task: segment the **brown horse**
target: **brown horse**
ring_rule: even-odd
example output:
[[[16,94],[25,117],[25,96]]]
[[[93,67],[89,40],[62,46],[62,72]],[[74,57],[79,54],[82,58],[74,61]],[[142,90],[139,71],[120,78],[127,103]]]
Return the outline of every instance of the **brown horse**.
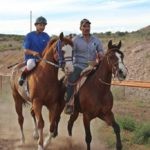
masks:
[[[64,95],[65,89],[63,86],[62,81],[58,81],[58,66],[57,53],[58,41],[61,42],[61,49],[65,50],[66,47],[68,51],[68,46],[71,50],[73,46],[73,42],[69,39],[64,37],[61,33],[58,39],[52,39],[48,44],[42,55],[41,61],[39,62],[37,66],[27,78],[27,81],[22,87],[18,85],[18,79],[20,75],[20,71],[18,71],[18,65],[13,71],[13,73],[11,79],[11,83],[12,91],[14,99],[16,111],[18,115],[18,122],[20,126],[22,137],[22,142],[26,141],[25,140],[23,129],[23,126],[24,118],[22,114],[22,107],[24,103],[31,102],[32,106],[31,110],[31,114],[34,120],[35,128],[34,134],[34,138],[39,139],[38,142],[38,150],[44,150],[50,141],[51,138],[56,136],[57,134],[57,128],[61,113],[64,107]],[[43,138],[43,134],[44,122],[42,115],[42,106],[46,106],[49,111],[50,130],[49,135],[45,140],[44,142]],[[27,88],[28,86],[28,90],[26,93]]]
[[[94,73],[91,74],[87,79],[79,91],[75,96],[75,108],[74,112],[70,117],[68,124],[68,132],[71,137],[72,133],[72,128],[75,120],[77,119],[79,112],[83,113],[83,120],[85,131],[85,139],[87,146],[87,150],[91,150],[90,145],[92,138],[90,128],[90,121],[95,118],[97,117],[105,121],[107,124],[112,126],[116,135],[116,141],[117,139],[116,148],[117,150],[121,150],[122,148],[121,140],[120,135],[120,130],[119,126],[116,122],[112,111],[113,103],[113,98],[112,93],[110,89],[111,85],[112,74],[115,76],[117,76],[119,80],[123,80],[126,78],[127,72],[126,68],[124,65],[123,60],[124,56],[122,52],[120,50],[121,44],[121,40],[118,45],[112,45],[112,41],[109,41],[108,45],[108,49],[106,54]]]

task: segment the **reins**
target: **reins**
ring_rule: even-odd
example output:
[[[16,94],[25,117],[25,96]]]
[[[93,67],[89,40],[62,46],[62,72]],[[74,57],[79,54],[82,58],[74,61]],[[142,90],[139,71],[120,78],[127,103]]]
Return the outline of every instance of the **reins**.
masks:
[[[66,57],[65,59],[64,57],[65,61],[63,60],[63,57],[61,46],[62,46],[61,40],[58,40],[56,44],[56,48],[58,53],[59,61],[61,61],[62,64],[63,62],[64,61],[64,62],[69,61],[72,61],[71,57]],[[40,57],[38,57],[38,59],[46,63],[56,67],[56,68],[60,68],[58,67],[60,66],[48,60],[44,59]]]
[[[100,78],[98,80],[103,84],[110,86],[113,85],[104,81]]]
[[[48,60],[44,59],[40,57],[38,57],[38,59],[46,63],[56,67],[59,68],[59,65],[56,64]]]

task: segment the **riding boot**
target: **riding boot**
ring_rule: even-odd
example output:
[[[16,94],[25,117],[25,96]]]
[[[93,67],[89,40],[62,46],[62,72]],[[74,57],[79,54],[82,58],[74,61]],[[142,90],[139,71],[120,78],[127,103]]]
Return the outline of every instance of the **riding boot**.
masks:
[[[22,86],[26,78],[28,73],[30,72],[25,68],[25,70],[23,71],[19,80],[19,85]]]
[[[68,85],[67,91],[65,97],[66,105],[64,110],[65,114],[69,114],[69,115],[73,113],[73,105],[70,104],[70,102],[73,96],[74,96],[73,92],[74,94],[74,88],[75,87],[71,86]]]
[[[74,106],[73,105],[75,104],[71,104],[71,102],[74,97],[74,90],[76,85],[73,85],[73,83],[75,83],[78,79],[80,76],[80,72],[81,74],[82,69],[78,67],[75,67],[73,73],[72,72],[68,78],[69,83],[68,83],[67,87],[67,91],[65,92],[67,92],[66,101],[65,113],[68,114],[72,114],[74,110]]]

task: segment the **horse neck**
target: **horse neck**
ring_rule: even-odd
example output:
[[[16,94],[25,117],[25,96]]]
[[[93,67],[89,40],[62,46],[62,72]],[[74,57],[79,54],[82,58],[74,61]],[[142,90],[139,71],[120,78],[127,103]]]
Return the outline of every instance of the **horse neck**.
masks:
[[[96,76],[96,80],[101,80],[109,84],[111,83],[112,75],[112,70],[110,70],[108,62],[107,57],[105,56],[102,61],[97,70],[95,76]]]
[[[56,80],[58,73],[58,68],[57,68],[54,66],[50,64],[49,64],[43,60],[49,61],[53,63],[55,63],[54,60],[53,56],[52,51],[46,51],[48,52],[44,52],[43,58],[42,56],[43,61],[41,60],[38,66],[39,70],[43,72],[44,73],[44,77],[48,76],[49,79],[54,79],[55,78]]]

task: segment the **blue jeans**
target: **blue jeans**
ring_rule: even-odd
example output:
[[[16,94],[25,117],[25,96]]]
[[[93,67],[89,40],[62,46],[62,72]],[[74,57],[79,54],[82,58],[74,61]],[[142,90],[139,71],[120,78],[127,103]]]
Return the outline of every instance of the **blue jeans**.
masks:
[[[67,96],[66,101],[68,102],[73,94],[74,92],[74,87],[77,85],[71,85],[73,84],[78,80],[83,69],[79,68],[80,67],[75,67],[73,72],[69,75],[68,80],[69,83],[68,82],[66,93],[67,91]],[[72,84],[69,84],[70,82]]]

